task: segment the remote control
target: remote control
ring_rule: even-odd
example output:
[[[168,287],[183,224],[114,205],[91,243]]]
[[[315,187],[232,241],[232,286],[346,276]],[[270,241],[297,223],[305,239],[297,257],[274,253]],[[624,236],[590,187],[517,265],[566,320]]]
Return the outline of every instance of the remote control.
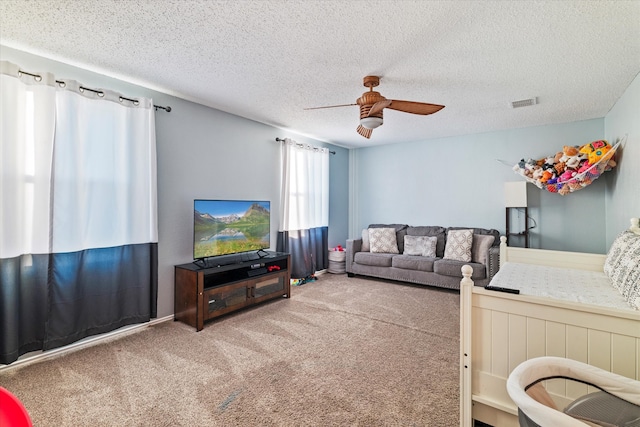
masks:
[[[485,289],[490,290],[515,294],[519,294],[521,292],[517,289],[507,288],[501,287],[497,287],[488,285],[488,286],[485,287]]]

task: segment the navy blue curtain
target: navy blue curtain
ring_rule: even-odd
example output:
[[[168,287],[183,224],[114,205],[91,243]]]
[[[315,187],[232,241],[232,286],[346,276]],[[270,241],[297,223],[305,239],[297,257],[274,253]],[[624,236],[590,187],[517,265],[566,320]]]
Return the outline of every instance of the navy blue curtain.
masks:
[[[0,358],[0,364],[11,364],[23,354],[38,350],[47,350],[63,346],[93,335],[108,332],[127,325],[145,322],[157,316],[157,243],[151,243],[109,248],[93,249],[70,253],[25,256],[0,260]]]
[[[126,325],[145,322],[156,316],[156,299],[152,296],[157,293],[157,243],[151,243],[108,248],[91,249],[77,252],[52,255],[49,285],[49,299],[44,350],[66,345],[92,335],[108,332]]]
[[[43,255],[24,255],[14,258],[0,259],[0,364],[8,364],[18,359],[20,355],[43,348],[45,337],[45,326],[49,299],[47,282],[49,254]]]
[[[280,252],[288,252],[291,256],[291,278],[302,279],[311,276],[317,271],[328,268],[328,226],[302,230],[279,231],[276,250]]]

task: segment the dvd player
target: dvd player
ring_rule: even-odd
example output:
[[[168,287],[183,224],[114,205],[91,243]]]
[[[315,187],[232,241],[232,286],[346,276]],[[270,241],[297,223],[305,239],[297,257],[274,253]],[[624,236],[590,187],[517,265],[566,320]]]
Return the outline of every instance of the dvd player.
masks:
[[[267,273],[267,269],[263,267],[261,268],[259,268],[248,270],[247,273],[249,277],[253,277]]]

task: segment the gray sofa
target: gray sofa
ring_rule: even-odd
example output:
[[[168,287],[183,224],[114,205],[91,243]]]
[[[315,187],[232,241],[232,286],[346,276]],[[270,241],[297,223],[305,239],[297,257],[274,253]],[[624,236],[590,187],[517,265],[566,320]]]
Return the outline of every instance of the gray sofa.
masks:
[[[349,277],[360,275],[453,289],[460,289],[460,282],[462,278],[461,267],[466,264],[473,268],[472,279],[476,286],[486,286],[499,269],[499,254],[500,234],[498,230],[467,227],[413,226],[403,224],[371,224],[367,229],[363,230],[364,236],[368,236],[368,229],[375,228],[391,228],[395,230],[398,253],[382,253],[363,250],[363,238],[347,240],[346,257],[346,271]],[[468,262],[445,258],[445,248],[450,230],[473,229],[472,260]],[[437,240],[435,251],[436,257],[409,255],[405,253],[404,242],[405,236],[435,236]],[[493,242],[488,245],[491,239],[486,237],[476,238],[477,235],[494,236]]]

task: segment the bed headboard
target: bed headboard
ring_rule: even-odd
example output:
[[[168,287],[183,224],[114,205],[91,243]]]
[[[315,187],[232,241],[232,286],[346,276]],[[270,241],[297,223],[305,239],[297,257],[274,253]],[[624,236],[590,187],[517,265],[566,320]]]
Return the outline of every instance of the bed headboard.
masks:
[[[588,253],[526,248],[510,247],[507,245],[505,236],[501,236],[500,251],[500,267],[507,261],[514,262],[532,264],[536,264],[560,267],[576,268],[594,271],[602,271],[606,256],[605,254],[592,254]],[[640,236],[640,218],[631,218],[629,230],[635,234]]]

